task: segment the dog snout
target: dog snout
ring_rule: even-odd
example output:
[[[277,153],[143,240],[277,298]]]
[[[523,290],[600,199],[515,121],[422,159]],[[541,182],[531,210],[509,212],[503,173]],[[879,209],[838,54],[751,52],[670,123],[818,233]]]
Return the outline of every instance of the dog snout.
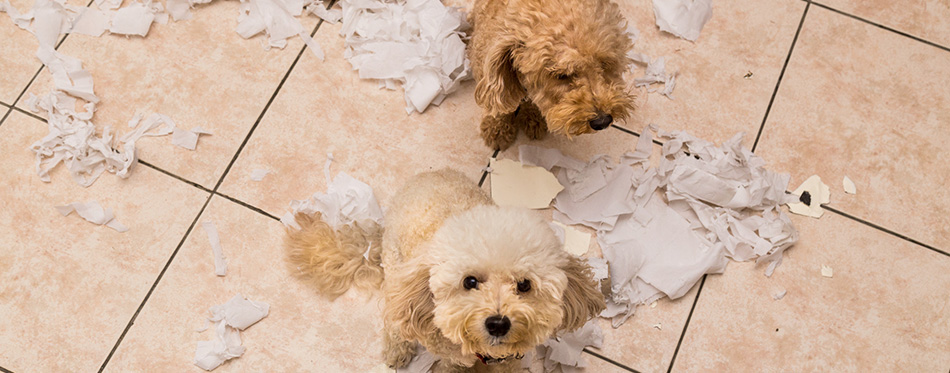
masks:
[[[485,326],[489,334],[495,337],[500,337],[506,335],[510,328],[511,324],[510,319],[505,316],[496,315],[487,318],[485,322]]]
[[[610,114],[603,113],[599,113],[594,119],[589,122],[589,126],[594,130],[599,131],[607,128],[611,124],[613,119]]]

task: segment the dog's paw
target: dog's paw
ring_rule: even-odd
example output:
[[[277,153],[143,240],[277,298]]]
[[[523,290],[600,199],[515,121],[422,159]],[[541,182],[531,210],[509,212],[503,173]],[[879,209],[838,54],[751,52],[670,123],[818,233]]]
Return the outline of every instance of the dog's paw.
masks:
[[[546,123],[540,111],[537,106],[530,102],[524,102],[521,105],[514,119],[517,126],[523,129],[527,137],[533,140],[539,140],[544,138],[548,132]]]
[[[492,117],[487,116],[482,119],[480,128],[481,136],[487,146],[495,150],[504,150],[511,146],[515,141],[517,137],[517,127],[512,124],[514,114],[510,113]]]
[[[384,352],[383,356],[386,364],[393,369],[398,369],[407,366],[411,360],[415,355],[415,348],[413,344],[404,340],[403,342],[395,343],[388,346]]]

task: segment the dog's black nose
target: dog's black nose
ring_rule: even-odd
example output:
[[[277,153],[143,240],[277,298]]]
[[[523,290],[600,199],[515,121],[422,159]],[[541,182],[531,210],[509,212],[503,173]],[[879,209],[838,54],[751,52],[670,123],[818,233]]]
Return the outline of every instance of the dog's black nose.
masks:
[[[485,324],[487,330],[489,334],[495,337],[500,337],[506,335],[510,328],[511,323],[508,317],[504,316],[492,316],[486,319]]]
[[[596,118],[595,118],[589,122],[590,127],[595,130],[598,131],[605,129],[611,124],[613,119],[610,114],[603,113],[599,113]]]

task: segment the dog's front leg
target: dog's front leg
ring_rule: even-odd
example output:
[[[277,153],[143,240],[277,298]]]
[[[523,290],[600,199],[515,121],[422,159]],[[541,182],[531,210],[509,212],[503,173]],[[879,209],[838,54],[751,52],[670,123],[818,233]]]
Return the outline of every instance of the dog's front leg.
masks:
[[[415,355],[415,344],[403,338],[400,333],[398,328],[393,326],[388,320],[384,320],[384,342],[383,357],[387,365],[391,368],[395,369],[405,367]]]
[[[548,132],[547,125],[543,116],[538,107],[528,99],[522,101],[516,112],[514,119],[515,126],[522,128],[529,139],[535,140],[539,140],[545,137]]]
[[[487,115],[483,117],[480,127],[480,133],[487,146],[496,150],[504,150],[511,146],[515,141],[517,137],[518,129],[514,122],[517,110],[513,112],[491,116]]]

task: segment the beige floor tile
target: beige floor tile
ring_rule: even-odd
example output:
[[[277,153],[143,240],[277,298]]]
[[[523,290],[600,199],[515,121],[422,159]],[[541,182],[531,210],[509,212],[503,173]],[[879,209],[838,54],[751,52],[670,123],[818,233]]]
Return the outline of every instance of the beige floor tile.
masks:
[[[0,60],[0,68],[3,72],[0,76],[0,102],[12,105],[20,93],[26,88],[34,74],[38,71],[42,64],[35,56],[38,45],[36,38],[33,34],[16,26],[5,12],[0,16],[0,51],[4,52]],[[9,3],[22,13],[28,12],[34,2],[27,0],[14,0]]]
[[[744,145],[752,147],[805,7],[805,2],[777,0],[766,1],[744,0],[724,0],[715,2],[712,18],[705,26],[698,40],[694,43],[660,31],[656,25],[651,1],[619,1],[627,19],[641,31],[640,40],[635,44],[634,51],[648,54],[651,58],[666,57],[667,72],[678,72],[673,101],[657,93],[647,93],[645,88],[638,89],[637,112],[622,126],[638,132],[647,124],[655,123],[665,130],[681,129],[716,143],[727,140],[738,132],[745,132]],[[632,76],[641,76],[644,69],[638,68]],[[743,78],[749,72],[753,73],[751,78]]]
[[[941,372],[950,367],[950,357],[946,349],[950,342],[950,295],[947,291],[950,286],[950,258],[840,216],[830,215],[818,220],[795,216],[793,221],[802,234],[801,242],[788,251],[787,256],[772,278],[766,278],[746,264],[732,264],[723,276],[712,276],[707,279],[674,367],[676,371],[741,371],[758,372],[781,371],[892,371]],[[822,265],[833,268],[833,278],[821,277]],[[787,294],[782,300],[773,300],[772,294],[787,289]]]
[[[950,24],[946,21],[950,16],[950,2],[942,0],[908,0],[897,2],[881,0],[825,0],[820,3],[845,12],[923,39],[936,43],[945,47],[950,46]]]
[[[47,133],[40,121],[14,111],[0,127],[0,148],[8,150],[0,162],[0,190],[4,206],[0,214],[0,242],[4,242],[0,257],[0,366],[15,371],[95,371],[105,359],[181,238],[207,198],[206,194],[179,181],[142,166],[127,180],[106,173],[90,188],[79,187],[61,166],[52,172],[52,183],[42,183],[35,173],[30,144]],[[83,221],[75,213],[63,218],[53,206],[96,199],[103,207],[113,209],[118,220],[130,229],[124,233]]]
[[[240,3],[231,1],[217,1],[210,4],[197,6],[193,11],[193,19],[164,25],[154,24],[145,38],[107,35],[98,38],[72,34],[58,51],[80,59],[93,76],[96,94],[102,99],[93,121],[101,126],[110,124],[121,133],[128,131],[126,124],[137,112],[146,115],[156,112],[168,115],[179,126],[189,129],[199,126],[214,134],[210,136],[202,136],[195,152],[172,145],[170,137],[147,139],[138,144],[140,158],[163,169],[210,188],[215,185],[302,47],[300,38],[291,38],[285,50],[264,50],[261,35],[246,41],[235,33]],[[27,91],[38,95],[47,93],[51,87],[51,76],[44,70]],[[312,30],[316,24],[316,17],[308,16],[299,18],[307,30]],[[21,102],[18,107],[27,107]]]
[[[269,303],[270,315],[240,334],[247,352],[241,357],[229,361],[214,371],[270,371],[289,372],[312,371],[339,372],[363,372],[380,363],[381,339],[379,332],[382,326],[378,298],[368,299],[368,294],[352,291],[332,302],[320,297],[313,288],[291,277],[285,264],[281,243],[284,231],[280,223],[222,198],[215,196],[206,209],[108,366],[108,371],[198,371],[193,362],[197,341],[212,339],[212,330],[197,332],[209,315],[208,308],[225,302],[239,292],[249,299]],[[212,221],[219,232],[222,249],[228,261],[228,271],[225,277],[215,277],[212,251],[208,237],[200,223]]]
[[[323,63],[308,53],[304,54],[222,184],[221,191],[278,216],[285,212],[291,200],[308,198],[313,192],[326,190],[324,167],[328,152],[332,152],[335,160],[331,166],[331,175],[344,172],[372,186],[380,203],[387,206],[389,196],[413,174],[450,166],[477,180],[492,153],[479,137],[476,124],[481,112],[472,99],[474,86],[470,80],[437,107],[430,107],[422,114],[406,115],[403,90],[391,91],[379,88],[376,83],[359,79],[358,74],[342,56],[343,41],[339,34],[340,25],[323,25],[314,39],[322,45],[328,57]],[[260,182],[251,181],[249,175],[255,168],[275,171]]]
[[[778,170],[791,172],[791,190],[813,173],[819,175],[831,189],[831,206],[940,248],[950,248],[950,193],[945,186],[950,180],[950,152],[945,151],[950,134],[947,124],[950,120],[950,66],[946,52],[818,7],[812,7],[807,15],[805,24],[761,139],[757,152]],[[845,195],[841,180],[848,175],[857,186],[857,195]]]

